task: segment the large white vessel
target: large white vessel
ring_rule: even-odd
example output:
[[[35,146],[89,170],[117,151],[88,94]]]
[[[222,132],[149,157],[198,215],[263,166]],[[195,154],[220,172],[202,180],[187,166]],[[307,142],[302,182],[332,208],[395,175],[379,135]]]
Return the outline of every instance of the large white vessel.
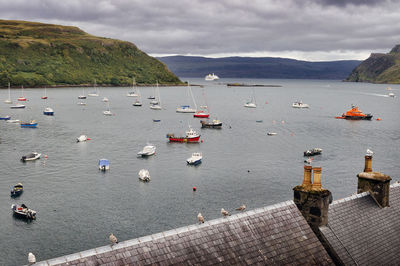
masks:
[[[209,74],[205,76],[205,80],[208,81],[218,80],[219,78],[218,76],[213,73],[211,74]]]

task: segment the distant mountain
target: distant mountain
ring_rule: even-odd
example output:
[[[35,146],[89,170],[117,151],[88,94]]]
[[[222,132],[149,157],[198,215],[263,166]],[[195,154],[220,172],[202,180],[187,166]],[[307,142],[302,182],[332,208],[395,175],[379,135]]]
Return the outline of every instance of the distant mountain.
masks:
[[[400,45],[396,45],[388,54],[374,53],[367,59],[354,69],[346,81],[364,82],[381,83],[400,83]]]
[[[78,85],[91,84],[96,80],[98,84],[117,86],[132,84],[132,78],[135,78],[137,83],[148,83],[181,84],[180,80],[161,62],[138,49],[133,43],[90,35],[76,27],[22,21],[0,20],[0,86],[7,86],[8,82],[13,86],[17,86],[72,85]]]
[[[284,58],[262,57],[264,58],[242,57],[208,58],[204,57],[182,56],[169,56],[167,57],[158,57],[158,59],[166,64],[170,70],[180,77],[203,77],[210,73],[214,73],[221,78],[271,78],[294,79],[345,79],[354,68],[362,62],[355,60],[350,60],[323,62],[314,62],[302,61]]]

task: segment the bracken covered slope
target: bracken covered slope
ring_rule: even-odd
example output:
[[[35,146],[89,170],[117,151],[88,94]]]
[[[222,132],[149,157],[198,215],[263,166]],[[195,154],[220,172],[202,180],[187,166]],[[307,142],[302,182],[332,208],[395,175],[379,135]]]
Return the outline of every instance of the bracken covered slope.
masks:
[[[0,86],[6,86],[9,81],[14,86],[22,85],[31,86],[56,85],[75,85],[92,84],[95,79],[98,84],[106,84],[114,86],[131,85],[134,77],[137,83],[151,83],[178,84],[182,82],[163,63],[141,51],[133,44],[129,42],[93,36],[75,27],[20,21],[0,20]]]
[[[389,53],[385,54],[371,54],[371,56],[354,69],[346,81],[362,82],[383,83],[391,83],[393,84],[400,83],[400,45],[396,45]]]

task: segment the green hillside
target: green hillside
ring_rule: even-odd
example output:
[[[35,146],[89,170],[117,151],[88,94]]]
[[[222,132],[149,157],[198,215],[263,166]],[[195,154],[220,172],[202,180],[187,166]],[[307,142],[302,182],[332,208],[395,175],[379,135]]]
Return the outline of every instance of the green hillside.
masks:
[[[396,84],[400,83],[400,45],[396,45],[388,54],[371,54],[371,56],[354,69],[346,81],[362,82],[383,83],[387,83]]]
[[[76,27],[55,25],[31,22],[20,21],[0,20],[0,86],[7,86],[8,82],[15,86],[19,86],[70,85],[78,85],[91,84],[96,80],[97,84],[119,86],[132,84],[133,77],[137,83],[150,84],[158,82],[164,84],[180,84],[181,82],[163,63],[141,51],[132,43],[118,40],[93,36],[88,34]]]

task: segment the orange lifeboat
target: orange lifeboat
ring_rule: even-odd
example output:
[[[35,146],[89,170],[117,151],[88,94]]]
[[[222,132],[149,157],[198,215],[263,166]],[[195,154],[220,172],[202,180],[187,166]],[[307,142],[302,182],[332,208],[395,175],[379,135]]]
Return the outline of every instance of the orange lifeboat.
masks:
[[[346,112],[346,114],[342,114],[342,116],[336,117],[335,118],[339,119],[358,120],[371,120],[373,116],[370,114],[365,114],[360,110],[359,110],[357,106],[352,105],[352,109]]]

